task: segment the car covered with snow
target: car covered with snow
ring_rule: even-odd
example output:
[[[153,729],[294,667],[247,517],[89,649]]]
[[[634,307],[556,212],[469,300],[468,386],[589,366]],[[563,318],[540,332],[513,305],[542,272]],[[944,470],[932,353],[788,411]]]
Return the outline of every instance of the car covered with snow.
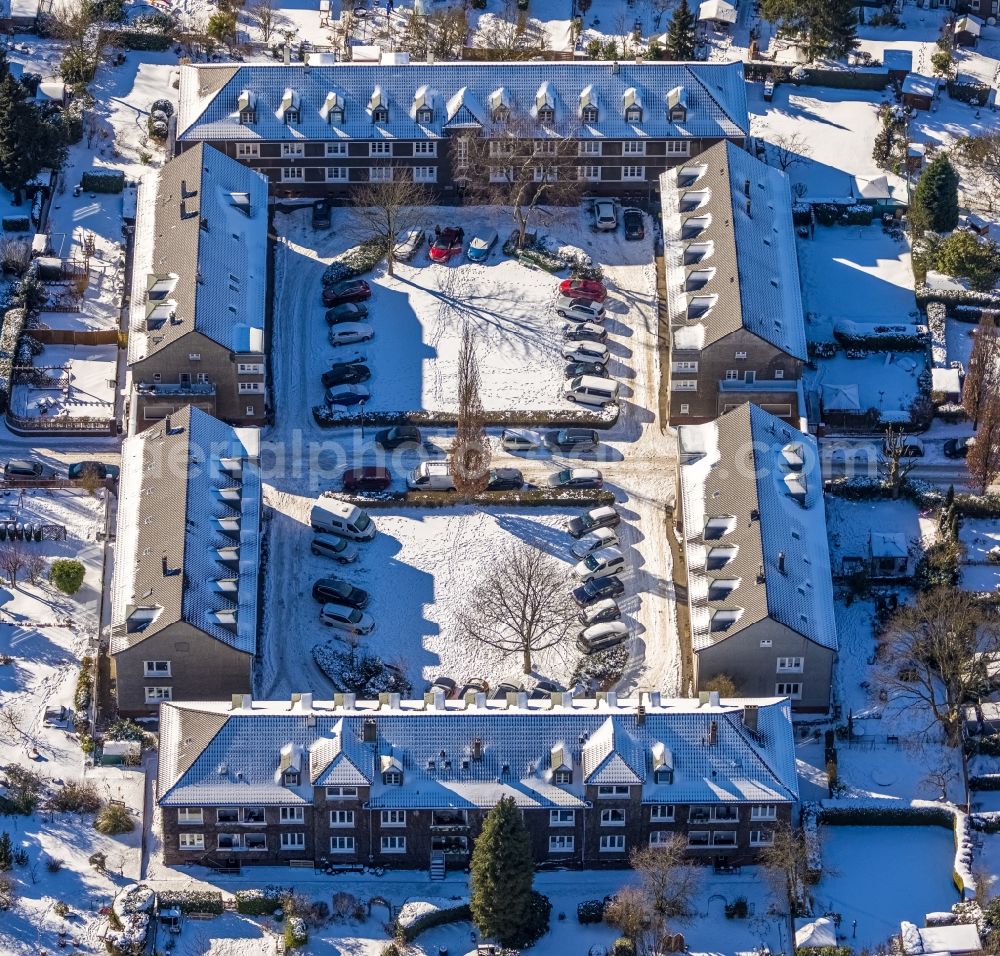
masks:
[[[617,646],[628,640],[630,635],[628,627],[623,621],[610,621],[592,625],[581,630],[576,641],[577,649],[588,655]]]
[[[363,385],[344,384],[328,387],[325,394],[325,400],[328,405],[351,406],[367,402],[370,397],[370,390]]]
[[[476,232],[470,240],[466,254],[469,260],[475,262],[485,261],[498,240],[498,232],[490,227]]]
[[[592,509],[580,515],[570,518],[566,523],[566,530],[573,538],[578,538],[599,528],[615,528],[621,523],[621,516],[612,505],[604,505]]]
[[[601,578],[621,574],[625,569],[625,556],[618,547],[609,547],[591,553],[574,566],[573,573],[582,583],[597,578]]]
[[[393,248],[393,255],[396,260],[409,262],[426,239],[423,230],[418,228],[412,228],[401,232],[397,236],[397,241]]]
[[[617,218],[614,201],[608,199],[600,199],[594,201],[592,209],[594,218],[594,227],[600,231],[613,231],[617,229]]]
[[[599,528],[581,538],[571,549],[571,553],[578,559],[582,559],[592,552],[605,548],[617,546],[619,542],[617,533],[612,528]]]
[[[374,334],[374,330],[372,326],[365,323],[355,322],[335,325],[331,329],[328,336],[331,346],[337,346],[365,342],[371,340]]]
[[[464,240],[464,230],[458,227],[447,227],[436,232],[435,238],[430,247],[429,254],[432,261],[442,263],[447,262],[455,256],[461,254]]]
[[[573,362],[578,361],[596,362],[605,366],[611,357],[607,346],[598,341],[588,340],[569,343],[562,348],[562,356],[565,360]]]

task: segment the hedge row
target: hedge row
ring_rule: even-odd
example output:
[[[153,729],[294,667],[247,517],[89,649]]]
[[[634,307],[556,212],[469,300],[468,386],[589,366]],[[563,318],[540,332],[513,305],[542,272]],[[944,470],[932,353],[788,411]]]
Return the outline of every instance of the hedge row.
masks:
[[[614,493],[604,490],[562,489],[541,488],[521,491],[491,491],[465,497],[457,492],[411,491],[386,493],[371,497],[338,493],[337,498],[370,510],[374,509],[399,507],[416,508],[442,508],[474,503],[479,506],[556,507],[574,506],[587,507],[614,504]]]
[[[441,925],[472,920],[469,902],[463,902],[450,907],[434,909],[402,926],[397,918],[394,928],[394,934],[405,942],[409,943],[426,930]],[[405,910],[405,904],[400,914]]]
[[[617,421],[620,411],[619,405],[612,405],[601,411],[572,408],[545,411],[497,410],[484,412],[485,425],[491,427],[520,427],[533,428],[586,427],[605,429],[612,427]],[[424,427],[453,428],[457,426],[457,414],[438,411],[392,411],[376,412],[335,414],[326,406],[313,406],[313,417],[317,425],[326,428],[388,427],[405,424]]]
[[[1000,791],[1000,774],[986,774],[971,777],[969,782],[970,790],[975,791]]]
[[[327,287],[342,281],[360,276],[371,271],[386,254],[385,244],[380,238],[372,237],[340,254],[324,271],[322,278],[322,284]]]
[[[287,891],[282,888],[270,886],[264,889],[256,889],[238,890],[235,894],[236,911],[241,914],[256,916],[269,916],[282,907]]]
[[[109,31],[108,35],[112,45],[130,50],[149,51],[165,51],[174,43],[170,34],[126,28]]]
[[[4,232],[29,232],[31,229],[31,224],[29,216],[25,215],[16,215],[12,216],[6,216],[2,218],[2,228]]]
[[[946,323],[947,311],[943,303],[933,302],[927,305],[926,313],[931,345],[933,367],[945,367],[947,363]]]
[[[23,332],[27,317],[24,309],[17,308],[8,310],[0,321],[0,413],[5,412],[8,406],[12,381],[12,370],[18,342]]]
[[[107,170],[98,171],[88,170],[82,174],[81,183],[83,190],[96,193],[116,194],[123,192],[125,180],[124,172]]]
[[[222,894],[216,891],[177,891],[169,890],[158,893],[159,909],[177,909],[184,913],[209,913],[221,916],[224,910]]]
[[[915,294],[918,305],[924,306],[932,302],[939,302],[945,305],[951,315],[958,306],[976,306],[993,309],[1000,309],[1000,294],[988,292],[964,289],[933,289],[925,283],[918,283],[915,289]]]
[[[857,348],[882,351],[919,351],[924,350],[930,337],[927,327],[921,325],[911,326],[899,325],[860,324],[847,320],[836,322],[833,331],[834,338],[845,348]]]

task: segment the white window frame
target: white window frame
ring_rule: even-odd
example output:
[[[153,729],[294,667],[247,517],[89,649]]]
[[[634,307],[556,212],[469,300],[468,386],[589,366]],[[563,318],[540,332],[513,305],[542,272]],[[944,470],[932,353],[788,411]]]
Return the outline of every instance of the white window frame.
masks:
[[[421,183],[437,183],[437,166],[413,166],[413,181]]]
[[[358,795],[358,788],[354,786],[326,786],[326,799],[357,799]]]
[[[217,834],[217,849],[221,851],[242,851],[244,847],[242,834],[225,832]],[[232,841],[230,846],[226,847],[222,845],[222,840],[227,837]]]
[[[281,806],[279,809],[279,823],[282,825],[294,825],[304,823],[305,818],[304,811],[304,806],[299,806]]]
[[[280,834],[280,841],[279,848],[283,851],[287,851],[304,850],[306,845],[306,835],[304,831],[285,831]]]
[[[535,165],[533,171],[533,178],[535,182],[554,182],[558,181],[558,168],[550,166],[541,166]]]
[[[690,152],[690,145],[688,141],[684,140],[665,140],[665,149],[666,155],[683,156],[688,156]]]
[[[238,392],[243,395],[248,394],[262,394],[264,391],[264,383],[260,382],[238,382]]]
[[[490,172],[490,182],[510,182],[513,178],[513,167],[491,167]]]
[[[738,832],[735,830],[716,831],[712,830],[711,845],[716,848],[735,848],[738,844]],[[730,842],[728,839],[720,842],[717,838],[732,835],[732,839]]]
[[[776,369],[774,372],[774,379],[779,380],[784,379],[784,369]]]
[[[171,661],[149,660],[151,661],[144,661],[144,677],[164,677],[169,678],[172,676],[171,671]]]
[[[189,361],[201,361],[201,353],[189,353],[188,356]]]
[[[406,827],[406,811],[395,809],[381,810],[380,821],[380,825],[385,828],[394,827]]]
[[[549,827],[571,827],[575,825],[575,810],[557,809],[550,810],[549,823]]]
[[[437,150],[437,142],[433,140],[428,141],[416,141],[413,145],[413,156],[419,156],[435,157],[438,155]]]
[[[254,405],[245,405],[245,415],[256,415],[256,410]]]
[[[776,673],[803,673],[804,669],[804,658],[800,656],[794,656],[790,657],[777,657]]]
[[[178,846],[181,851],[190,850],[205,850],[205,837],[204,833],[181,832],[178,836]]]
[[[165,700],[167,701],[172,700],[172,687],[154,686],[145,686],[144,691],[145,703],[148,704],[158,703]]]
[[[622,148],[622,156],[646,156],[646,142],[643,140],[624,140]]]
[[[598,164],[588,164],[578,167],[578,178],[585,181],[593,182],[597,182],[601,181],[601,175],[602,167]]]
[[[378,166],[374,167],[369,167],[369,182],[389,182],[393,181],[393,167],[389,166]]]
[[[380,849],[382,854],[399,854],[406,853],[406,835],[385,835],[380,837]]]
[[[707,830],[689,830],[687,835],[688,837],[688,847],[696,849],[705,849],[711,847],[711,833]],[[705,836],[705,843],[700,842],[696,843],[691,839],[696,836]]]
[[[686,403],[681,403],[679,409],[679,414],[686,415],[690,414],[690,405]]]
[[[762,639],[760,642],[760,648],[768,648],[772,647],[772,640],[768,639]]]
[[[579,141],[578,150],[578,155],[583,156],[602,156],[603,144],[600,140],[585,139]]]
[[[776,684],[775,696],[782,697],[787,697],[793,700],[801,700],[801,682],[780,682]]]
[[[353,854],[356,850],[356,841],[354,836],[337,835],[330,837],[330,854]]]
[[[377,156],[384,157],[393,155],[392,143],[388,141],[373,141],[369,143],[369,156],[373,157]]]
[[[699,361],[677,361],[672,363],[672,371],[679,373],[690,373],[697,374],[699,367]]]
[[[342,166],[327,166],[325,170],[325,180],[328,182],[349,182],[349,172],[348,167]]]
[[[334,809],[329,811],[329,824],[331,828],[353,828],[355,825],[355,810]]]
[[[549,853],[570,853],[575,852],[575,838],[574,834],[555,834],[549,836]]]
[[[301,142],[281,143],[281,158],[301,158],[305,156],[304,143]]]
[[[674,822],[676,815],[676,805],[657,804],[651,807],[650,818],[651,822]]]
[[[598,799],[627,799],[630,795],[630,788],[626,785],[598,785]]]
[[[749,841],[749,845],[753,847],[772,846],[774,842],[774,835],[773,831],[767,830],[750,830]]]
[[[236,154],[237,158],[259,158],[260,152],[258,143],[236,143]]]
[[[305,167],[281,167],[281,182],[305,182]]]
[[[624,809],[616,808],[607,808],[601,810],[600,825],[610,827],[624,827],[626,824],[626,814]]]
[[[534,140],[533,151],[533,155],[547,155],[552,156],[558,154],[558,145],[556,140],[550,139]]]
[[[645,166],[633,165],[623,165],[621,172],[622,181],[645,181],[646,177],[645,170]]]
[[[665,830],[652,830],[649,835],[649,847],[659,847],[667,845],[673,835],[673,831]]]
[[[238,374],[264,374],[264,365],[259,363],[237,363]]]
[[[348,155],[348,143],[338,141],[336,142],[325,142],[325,158],[339,157]]]
[[[182,826],[199,825],[204,825],[204,812],[203,808],[197,807],[179,807],[177,810],[177,823]]]
[[[725,373],[725,381],[733,381],[738,380],[740,376],[738,370],[734,369],[727,369]]]
[[[599,852],[604,853],[625,853],[625,834],[604,834],[600,836]]]
[[[750,817],[751,821],[762,820],[777,820],[777,805],[773,804],[763,804],[761,805],[752,805]]]
[[[747,351],[736,351],[735,354],[735,360],[747,360]]]
[[[697,379],[673,379],[671,382],[671,391],[697,391]]]

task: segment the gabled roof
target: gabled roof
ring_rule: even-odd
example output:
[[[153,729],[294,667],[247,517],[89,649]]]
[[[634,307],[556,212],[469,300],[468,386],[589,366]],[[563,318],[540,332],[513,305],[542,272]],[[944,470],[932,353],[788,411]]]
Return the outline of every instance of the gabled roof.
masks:
[[[682,167],[666,171],[660,179],[668,269],[668,283],[674,344],[679,349],[705,348],[742,328],[791,356],[806,360],[807,350],[788,176],[751,156],[746,150],[728,141],[717,143]],[[711,243],[711,253],[698,263],[684,264],[684,249],[692,243]],[[711,279],[695,291],[686,292],[687,278],[693,271],[715,269]],[[695,318],[688,319],[688,310],[696,298],[709,306]],[[704,329],[698,336],[691,333],[694,328]]]
[[[189,405],[165,420],[124,441],[122,452],[115,569],[112,591],[112,654],[136,645],[174,623],[184,621],[213,638],[247,654],[255,652],[257,623],[257,576],[259,563],[261,496],[259,469],[259,431],[234,428]],[[232,560],[221,560],[219,550],[226,549]]]
[[[503,89],[512,108],[526,115],[537,109],[539,91],[544,89],[556,108],[556,120],[539,135],[572,135],[600,138],[667,137],[744,138],[749,128],[742,63],[666,63],[476,62],[472,63],[392,64],[373,65],[352,63],[316,66],[272,64],[182,66],[177,124],[177,141],[248,140],[409,139],[442,138],[448,127],[448,117],[438,109],[430,124],[418,124],[410,110],[416,90],[426,85],[439,92],[445,103],[465,88],[467,103],[487,104],[496,90]],[[580,130],[578,112],[579,94],[590,85],[605,104],[598,121]],[[646,106],[641,126],[626,123],[619,105],[628,88],[634,88]],[[344,125],[331,126],[320,112],[330,90],[345,98],[346,114]],[[667,109],[667,92],[678,87],[684,88],[688,110],[684,122],[671,123]],[[301,101],[299,122],[287,124],[276,113],[286,89],[295,90]],[[243,90],[252,90],[258,97],[256,122],[248,126],[239,123],[238,99]],[[367,108],[376,86],[389,106],[389,122],[374,126]],[[469,104],[466,109],[489,129],[493,119]]]
[[[640,786],[644,802],[789,802],[798,798],[789,702],[785,700],[767,699],[704,704],[687,700],[649,702],[640,716],[636,700],[609,705],[580,700],[557,706],[539,701],[514,709],[494,701],[478,709],[457,701],[444,702],[441,709],[428,708],[423,701],[403,701],[393,707],[359,701],[349,709],[316,701],[307,709],[290,710],[286,701],[234,707],[228,702],[162,704],[161,725],[169,738],[161,742],[159,803],[170,806],[292,803],[311,800],[311,786],[344,784],[369,787],[369,807],[380,808],[492,807],[500,796],[509,795],[525,808],[584,806],[587,785],[622,784]],[[291,746],[309,754],[310,775],[300,786],[284,787],[274,774],[282,751]],[[552,767],[552,748],[563,749],[567,768],[584,767],[568,784],[555,784]],[[672,783],[654,781],[654,746],[670,754]],[[402,785],[383,783],[381,773],[386,767],[402,771]],[[747,707],[756,708],[756,732],[745,728],[742,715]],[[375,721],[374,741],[365,742],[365,724]],[[202,749],[192,755],[195,740]]]
[[[701,651],[768,617],[821,646],[834,650],[838,647],[819,455],[815,439],[747,402],[710,423],[679,427],[678,438],[692,636],[694,651]]]

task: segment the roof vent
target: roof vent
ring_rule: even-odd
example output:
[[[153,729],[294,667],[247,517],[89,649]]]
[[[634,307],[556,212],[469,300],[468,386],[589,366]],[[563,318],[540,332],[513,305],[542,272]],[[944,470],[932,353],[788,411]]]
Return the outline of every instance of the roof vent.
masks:
[[[230,709],[250,709],[252,706],[252,696],[248,694],[231,694],[231,704]]]
[[[477,737],[472,740],[472,759],[477,760],[482,760],[483,756],[483,742],[481,738]]]
[[[786,559],[785,554],[782,550],[777,553],[777,563],[778,571],[782,574],[786,574]]]
[[[374,743],[377,738],[377,725],[375,719],[369,718],[364,721],[363,728],[363,742],[368,743]]]

